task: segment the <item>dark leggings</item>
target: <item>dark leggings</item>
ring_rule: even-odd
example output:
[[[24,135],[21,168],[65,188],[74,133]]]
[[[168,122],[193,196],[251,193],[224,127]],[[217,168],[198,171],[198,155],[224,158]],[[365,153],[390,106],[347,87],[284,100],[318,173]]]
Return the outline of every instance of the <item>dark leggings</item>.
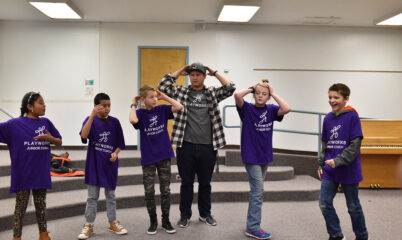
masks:
[[[13,218],[13,235],[15,239],[21,237],[22,233],[23,219],[28,203],[30,192],[30,190],[24,190],[16,192],[16,201],[15,210]],[[47,232],[46,213],[45,215],[46,207],[46,189],[41,189],[37,190],[32,190],[35,208],[36,210],[36,216],[39,229],[39,232]]]

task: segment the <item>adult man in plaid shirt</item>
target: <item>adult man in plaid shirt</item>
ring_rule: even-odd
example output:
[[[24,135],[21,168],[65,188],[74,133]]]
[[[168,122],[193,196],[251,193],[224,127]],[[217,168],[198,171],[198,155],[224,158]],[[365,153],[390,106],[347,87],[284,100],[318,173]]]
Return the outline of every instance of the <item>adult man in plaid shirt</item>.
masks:
[[[183,110],[177,112],[173,125],[172,138],[172,144],[177,146],[176,153],[177,163],[181,179],[180,200],[180,207],[181,217],[178,222],[178,226],[183,228],[188,226],[192,214],[191,207],[194,193],[193,186],[196,173],[199,183],[198,198],[199,220],[209,225],[214,226],[218,224],[211,214],[211,180],[214,168],[217,158],[217,149],[223,147],[226,143],[218,103],[228,97],[232,96],[235,90],[235,85],[228,79],[217,71],[200,63],[194,63],[190,66],[186,65],[175,72],[167,75],[162,79],[158,86],[159,90],[178,101],[184,106]],[[221,82],[222,86],[218,87],[206,87],[204,83],[207,73],[208,70],[208,75],[214,76]],[[173,86],[177,78],[183,75],[189,75],[191,85],[187,87],[185,86]]]

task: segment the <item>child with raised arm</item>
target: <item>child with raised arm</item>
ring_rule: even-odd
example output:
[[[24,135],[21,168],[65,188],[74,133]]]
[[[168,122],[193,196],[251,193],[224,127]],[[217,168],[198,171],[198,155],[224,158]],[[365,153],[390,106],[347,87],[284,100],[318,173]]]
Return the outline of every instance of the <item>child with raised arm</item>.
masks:
[[[363,211],[358,196],[359,182],[363,181],[360,156],[360,147],[363,136],[359,117],[355,109],[349,106],[345,107],[349,99],[350,93],[350,89],[344,84],[338,83],[331,86],[328,91],[328,102],[333,110],[325,116],[322,131],[322,148],[319,163],[318,175],[320,180],[322,180],[319,201],[319,205],[325,220],[327,231],[329,235],[329,240],[343,240],[345,239],[340,226],[340,222],[333,205],[333,200],[338,190],[338,187],[341,183],[346,200],[347,207],[351,218],[353,230],[356,236],[356,240],[367,240],[368,236]]]
[[[242,122],[241,145],[241,151],[242,159],[249,177],[250,191],[249,203],[245,235],[257,239],[270,239],[272,235],[261,229],[261,210],[263,202],[264,188],[264,182],[269,162],[273,162],[273,147],[272,143],[273,127],[274,121],[282,121],[284,115],[290,111],[289,105],[274,92],[272,86],[268,84],[268,80],[264,79],[261,83],[256,84],[250,88],[239,91],[234,94],[237,110]],[[255,102],[254,104],[244,101],[243,97],[252,92]],[[267,103],[271,96],[277,102],[279,106]]]
[[[160,92],[148,85],[144,85],[140,90],[140,96],[135,97],[131,106],[131,110],[129,119],[134,128],[140,130],[141,156],[141,163],[143,171],[143,181],[145,192],[145,198],[148,212],[150,219],[150,226],[146,234],[156,234],[158,225],[155,201],[155,192],[154,188],[155,182],[155,172],[157,171],[159,175],[161,199],[162,221],[162,228],[168,233],[175,233],[176,231],[172,226],[169,219],[170,205],[170,189],[171,167],[171,160],[174,156],[173,150],[169,138],[169,134],[167,128],[168,119],[173,119],[173,113],[181,110],[183,107],[180,103]],[[136,110],[138,99],[145,104],[145,108]],[[157,100],[164,100],[173,105],[157,105]]]
[[[94,223],[96,215],[100,188],[104,188],[106,199],[106,207],[109,224],[108,230],[119,235],[127,234],[127,230],[116,220],[116,206],[115,191],[117,183],[118,173],[118,155],[121,150],[125,148],[125,142],[121,126],[119,120],[109,115],[111,103],[110,98],[106,93],[98,93],[94,99],[94,107],[90,116],[85,119],[80,135],[83,143],[87,143],[88,138],[89,140],[86,162],[85,173],[85,182],[88,188],[88,194],[85,215],[86,223],[77,239],[88,239],[94,232]]]
[[[36,214],[39,231],[39,240],[50,240],[47,229],[46,212],[46,197],[47,189],[51,189],[50,162],[50,144],[61,146],[62,142],[60,134],[49,119],[40,116],[45,116],[46,107],[42,97],[39,93],[29,92],[23,96],[20,117],[12,119],[6,122],[0,123],[0,142],[8,144],[11,160],[11,182],[10,193],[15,192],[16,196],[15,210],[13,218],[13,240],[20,240],[22,233],[23,219],[28,203],[30,192],[32,191]],[[30,239],[33,239],[31,235]]]

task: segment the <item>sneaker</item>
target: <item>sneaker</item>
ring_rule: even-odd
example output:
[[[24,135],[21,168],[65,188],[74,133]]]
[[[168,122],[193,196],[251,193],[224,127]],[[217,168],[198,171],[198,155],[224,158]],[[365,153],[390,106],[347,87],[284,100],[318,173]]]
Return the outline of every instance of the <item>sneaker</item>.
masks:
[[[329,240],[345,240],[347,239],[343,236],[341,237],[337,236],[339,237],[334,237],[330,236]]]
[[[356,237],[356,239],[354,240],[369,240],[369,237],[367,236],[363,237]]]
[[[210,215],[206,217],[205,218],[200,216],[199,219],[202,222],[208,225],[212,226],[216,226],[217,224],[216,220],[214,219],[212,215]]]
[[[150,222],[150,227],[148,228],[147,233],[149,235],[153,235],[157,233],[157,221],[156,219],[152,220],[152,218]]]
[[[81,232],[78,236],[78,239],[87,239],[92,235],[94,234],[94,225],[92,224],[85,224],[83,227],[82,231]]]
[[[114,222],[110,222],[110,226],[109,226],[108,230],[115,233],[115,234],[122,235],[127,234],[128,231],[121,225],[120,224],[118,221],[112,221]]]
[[[176,233],[176,228],[175,230],[168,219],[167,220],[163,220],[162,223],[162,227],[167,233],[171,234]]]
[[[259,231],[255,231],[251,232],[252,231],[246,231],[245,234],[246,236],[251,237],[257,239],[269,239],[273,236],[270,234],[265,232],[264,230],[260,229]]]
[[[181,228],[185,228],[189,226],[190,220],[190,219],[183,217],[178,221],[177,225]]]

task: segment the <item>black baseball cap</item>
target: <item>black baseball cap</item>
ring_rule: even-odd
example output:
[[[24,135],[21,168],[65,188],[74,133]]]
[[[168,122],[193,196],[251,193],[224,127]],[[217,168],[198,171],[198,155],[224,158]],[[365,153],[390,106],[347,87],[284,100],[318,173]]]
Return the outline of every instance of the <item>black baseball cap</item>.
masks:
[[[186,71],[189,75],[192,71],[196,71],[200,72],[204,74],[206,74],[206,70],[203,64],[202,63],[196,62],[197,63],[192,63],[186,70]]]

